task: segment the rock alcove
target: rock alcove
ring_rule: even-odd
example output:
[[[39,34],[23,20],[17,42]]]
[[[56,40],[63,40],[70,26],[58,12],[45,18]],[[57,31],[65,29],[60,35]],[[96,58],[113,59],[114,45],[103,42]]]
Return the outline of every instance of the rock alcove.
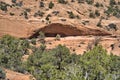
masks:
[[[83,27],[78,28],[71,25],[66,25],[58,23],[54,23],[50,24],[46,26],[35,31],[35,33],[30,37],[36,37],[36,39],[39,35],[40,30],[41,31],[46,34],[44,35],[47,37],[56,37],[57,34],[61,35],[61,37],[74,36],[84,36],[88,35],[101,36],[111,35],[111,34],[105,31],[98,29],[94,29]]]

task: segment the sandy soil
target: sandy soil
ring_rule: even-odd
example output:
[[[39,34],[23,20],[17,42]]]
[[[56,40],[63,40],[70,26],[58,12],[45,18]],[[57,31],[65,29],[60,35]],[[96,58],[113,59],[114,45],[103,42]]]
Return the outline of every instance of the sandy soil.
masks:
[[[55,38],[46,38],[46,41],[47,49],[51,49],[55,47],[60,44],[67,46],[71,51],[73,53],[82,54],[87,51],[88,45],[89,44],[94,45],[94,41],[97,40],[95,39],[99,37],[94,36],[90,37],[92,36],[77,36],[75,37],[69,37],[61,38],[58,42],[58,39],[56,42]],[[101,45],[107,50],[108,54],[112,53],[116,55],[120,55],[120,51],[119,53],[120,49],[119,45],[120,47],[119,38],[115,38],[107,36],[104,36],[103,38],[102,36],[99,42],[100,46]],[[111,45],[114,44],[114,48],[112,51]]]
[[[32,75],[25,74],[27,75],[20,73],[9,70],[6,69],[5,71],[6,73],[6,78],[10,80],[35,80],[32,76]]]

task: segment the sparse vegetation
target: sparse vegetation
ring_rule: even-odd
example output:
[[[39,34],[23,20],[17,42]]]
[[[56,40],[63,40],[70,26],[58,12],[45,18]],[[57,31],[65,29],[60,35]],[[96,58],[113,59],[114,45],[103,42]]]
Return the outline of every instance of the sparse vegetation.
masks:
[[[39,32],[39,39],[45,39],[45,36],[43,32]]]
[[[40,1],[40,3],[39,7],[44,7],[45,5],[43,1]]]
[[[21,1],[19,1],[19,2],[15,4],[16,6],[21,7],[23,6],[23,2]]]
[[[112,6],[116,5],[116,4],[115,0],[110,0],[110,4],[109,2],[110,6]]]
[[[109,30],[112,29],[116,31],[117,31],[117,26],[113,23],[109,24],[108,27]]]
[[[49,21],[49,17],[51,16],[47,15],[45,19],[48,21]]]
[[[77,0],[79,4],[80,3],[84,3],[86,1],[82,0]]]
[[[25,20],[26,19],[30,18],[28,16],[28,12],[29,11],[25,10],[20,14],[20,16],[24,16]]]
[[[27,11],[24,11],[23,14],[25,19],[28,19],[28,15]]]
[[[87,51],[88,51],[92,50],[94,45],[92,44],[94,43],[88,43],[87,47]]]
[[[54,7],[54,3],[51,1],[49,4],[49,8],[52,9]]]
[[[100,16],[100,12],[97,10],[95,10],[95,14],[97,18],[98,17]]]
[[[89,17],[91,18],[95,18],[95,14],[92,12],[90,12]]]
[[[41,16],[39,17],[43,17],[44,13],[45,12],[39,11],[37,11],[34,15],[34,17]]]
[[[112,51],[113,49],[114,51],[114,44],[111,44],[110,46]]]
[[[95,18],[100,16],[100,12],[97,10],[96,9],[94,13],[92,10],[89,14],[90,19],[91,18]]]
[[[118,18],[120,18],[120,8],[117,6],[109,6],[107,10],[105,12],[107,15],[108,16],[112,15]]]
[[[31,39],[31,43],[34,45],[36,45],[36,39]]]
[[[1,10],[6,12],[7,11],[9,10],[7,8],[8,6],[9,5],[4,2],[0,2],[0,8]]]
[[[25,11],[27,12],[31,12],[31,9],[30,8],[26,8]]]
[[[97,24],[98,27],[102,27],[102,23],[101,25],[103,18],[104,17],[101,17]]]
[[[74,19],[75,17],[74,13],[71,11],[72,12],[68,12],[69,16],[69,18]]]
[[[86,0],[87,3],[91,5],[94,3],[94,0]]]
[[[99,36],[95,37],[94,41],[93,42],[94,46],[98,46],[99,42],[101,41],[101,37],[97,37]]]
[[[43,32],[39,32],[39,36],[38,37],[40,42],[43,44],[45,43],[45,34]]]
[[[57,11],[53,11],[52,14],[56,15],[55,16],[59,14],[61,12]]]
[[[4,72],[2,68],[0,68],[0,80],[5,80],[6,76],[5,70]]]
[[[95,5],[95,6],[99,8],[100,6],[100,5],[97,1]]]
[[[11,3],[16,3],[17,0],[10,0],[13,2]]]
[[[77,19],[81,19],[79,15],[76,15],[76,17]]]
[[[67,4],[67,1],[65,0],[58,0],[59,3],[63,4]]]
[[[102,7],[103,7],[103,4],[98,2],[96,2],[95,5],[97,8]]]

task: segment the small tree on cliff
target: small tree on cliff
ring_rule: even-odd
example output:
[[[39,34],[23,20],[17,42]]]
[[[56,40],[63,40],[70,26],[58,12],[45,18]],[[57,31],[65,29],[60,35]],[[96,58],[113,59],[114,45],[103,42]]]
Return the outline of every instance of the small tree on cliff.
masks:
[[[43,32],[39,32],[39,39],[42,44],[46,43],[45,42],[45,34]]]
[[[55,40],[60,40],[60,36],[61,37],[58,33],[55,38]]]

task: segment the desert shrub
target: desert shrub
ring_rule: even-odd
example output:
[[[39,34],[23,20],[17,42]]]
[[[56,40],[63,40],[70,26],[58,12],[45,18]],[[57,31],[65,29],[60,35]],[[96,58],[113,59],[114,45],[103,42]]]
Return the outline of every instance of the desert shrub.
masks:
[[[90,12],[89,15],[90,18],[95,18],[95,14],[92,12]]]
[[[58,11],[53,11],[52,14],[57,15],[61,12]]]
[[[113,12],[113,16],[118,17],[116,18],[120,18],[120,8],[117,6],[115,6],[113,10],[115,10]]]
[[[100,16],[100,12],[97,10],[95,10],[95,14],[98,18]]]
[[[12,16],[16,15],[14,13],[10,12],[10,15]]]
[[[87,51],[88,51],[92,50],[94,46],[93,43],[88,43],[87,47]]]
[[[28,19],[28,13],[25,9],[20,15],[20,16],[24,16],[25,19]]]
[[[120,10],[118,6],[109,6],[107,10],[104,12],[108,15],[106,16],[112,15],[118,18],[120,18]]]
[[[63,4],[67,4],[67,1],[65,0],[58,0],[59,3]]]
[[[26,8],[25,10],[26,12],[30,12],[32,10],[30,8]]]
[[[9,5],[4,2],[0,2],[0,9],[3,11],[7,11],[8,9],[7,8]]]
[[[78,19],[80,19],[82,18],[78,15],[76,15],[77,20]]]
[[[15,4],[15,5],[19,7],[23,6],[23,1],[20,1]]]
[[[110,6],[116,5],[116,4],[115,0],[110,0],[110,4],[109,2]]]
[[[11,0],[12,3],[16,3],[17,0]]]
[[[94,13],[92,10],[89,14],[89,17],[92,18],[99,17],[100,16],[100,12],[97,10],[96,9]]]
[[[46,45],[45,44],[41,44],[40,47],[40,48],[42,52],[46,49]]]
[[[95,6],[99,8],[100,6],[100,5],[97,1],[95,5]]]
[[[38,39],[39,38],[40,43],[44,44],[45,42],[45,35],[41,30],[39,33]]]
[[[101,22],[98,22],[97,25],[98,27],[102,27]]]
[[[45,39],[45,34],[41,31],[40,30],[38,38],[39,37],[41,39]]]
[[[69,18],[74,19],[75,17],[74,13],[71,11],[72,12],[68,12],[69,16]]]
[[[103,19],[103,17],[101,17],[98,22],[97,25],[98,27],[102,27],[102,24],[101,23]]]
[[[40,3],[39,7],[44,7],[45,6],[44,2],[40,1]]]
[[[39,11],[37,11],[34,15],[34,17],[41,16],[39,17],[43,17],[44,13],[45,12]]]
[[[91,4],[91,6],[94,2],[94,0],[86,0],[87,4]]]
[[[108,9],[104,12],[108,15],[109,15],[113,12],[113,8],[112,7],[108,7]]]
[[[27,19],[28,19],[28,15],[27,11],[24,11],[23,14],[24,14],[24,18]]]
[[[6,73],[2,70],[4,69],[0,68],[0,80],[5,80],[6,76]]]
[[[103,4],[98,2],[96,2],[95,5],[97,8],[102,7],[103,7]]]
[[[31,39],[31,43],[34,45],[36,45],[36,39]]]
[[[85,21],[84,21],[81,23],[85,25],[89,23],[89,21],[87,20]]]
[[[82,0],[77,0],[79,4],[80,3],[84,3],[86,1]]]
[[[117,27],[116,24],[112,23],[108,25],[109,28],[114,30],[117,31]]]
[[[110,46],[112,51],[115,47],[114,44],[111,44]]]
[[[98,46],[99,42],[101,41],[101,37],[95,37],[94,41],[93,42],[94,46]]]
[[[49,4],[49,8],[52,9],[54,7],[54,3],[51,1]]]
[[[48,21],[49,21],[49,16],[47,15],[45,19]]]

